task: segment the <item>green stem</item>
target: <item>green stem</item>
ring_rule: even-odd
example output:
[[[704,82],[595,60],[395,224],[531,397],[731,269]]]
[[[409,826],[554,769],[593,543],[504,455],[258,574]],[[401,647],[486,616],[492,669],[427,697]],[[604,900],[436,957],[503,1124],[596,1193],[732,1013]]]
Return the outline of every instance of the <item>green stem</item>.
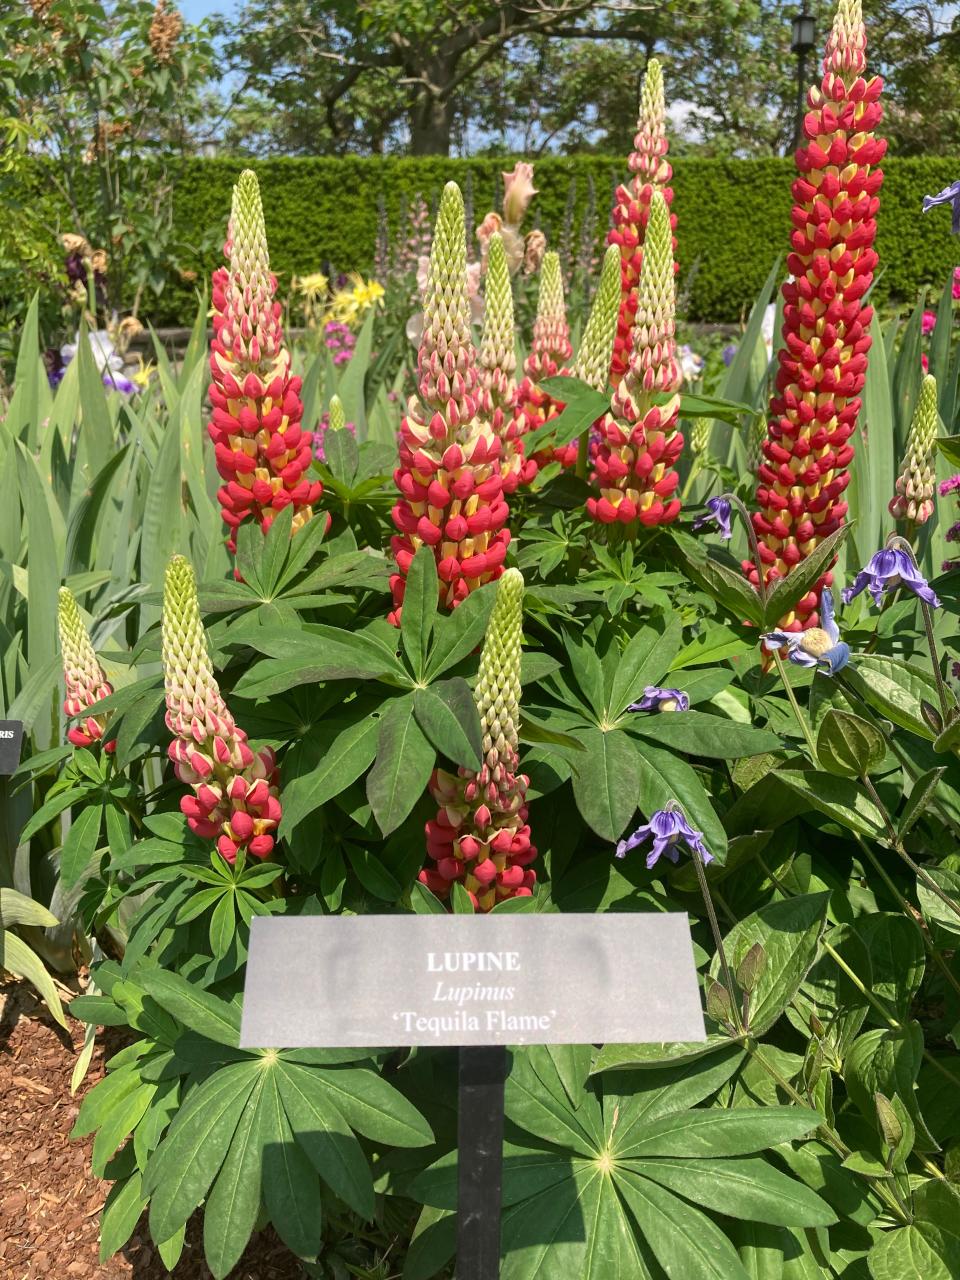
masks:
[[[575,470],[575,475],[581,479],[586,480],[587,476],[587,467],[589,456],[589,447],[590,427],[579,436],[578,452]]]
[[[719,927],[702,860],[699,854],[693,852],[693,860],[701,892],[715,944],[725,987],[730,1001],[731,1013],[737,1033],[742,1033],[744,1029],[741,1021],[733,979],[728,963],[721,933]]]
[[[891,846],[918,879],[960,919],[960,905],[942,890],[923,868],[913,860],[904,848],[898,837],[891,818],[882,800],[868,776],[863,775],[861,780],[870,797],[881,813]]]
[[[803,714],[791,685],[779,651],[774,650],[772,656],[797,721],[811,754],[813,762],[817,764],[817,756],[815,742],[809,725],[806,718]]]

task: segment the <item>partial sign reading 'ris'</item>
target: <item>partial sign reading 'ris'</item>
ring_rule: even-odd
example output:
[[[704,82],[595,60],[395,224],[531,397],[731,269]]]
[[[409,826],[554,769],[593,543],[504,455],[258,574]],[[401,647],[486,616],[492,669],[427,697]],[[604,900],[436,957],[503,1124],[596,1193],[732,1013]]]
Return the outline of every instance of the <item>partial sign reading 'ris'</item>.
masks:
[[[252,924],[240,1044],[247,1047],[463,1046],[536,1043],[650,1043],[703,1040],[704,1026],[687,916],[679,914],[513,914],[478,917],[451,915],[281,918],[255,917]]]

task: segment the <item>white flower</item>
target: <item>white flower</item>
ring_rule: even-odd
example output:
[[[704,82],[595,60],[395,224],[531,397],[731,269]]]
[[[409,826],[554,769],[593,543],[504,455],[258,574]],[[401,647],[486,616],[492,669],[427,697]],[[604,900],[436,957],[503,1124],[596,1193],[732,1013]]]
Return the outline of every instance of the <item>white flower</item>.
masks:
[[[117,353],[107,330],[97,330],[88,332],[88,339],[98,372],[102,375],[107,370],[118,374],[123,368],[123,359]],[[79,345],[79,333],[74,342],[62,345],[60,353],[65,365],[69,364],[76,356]]]

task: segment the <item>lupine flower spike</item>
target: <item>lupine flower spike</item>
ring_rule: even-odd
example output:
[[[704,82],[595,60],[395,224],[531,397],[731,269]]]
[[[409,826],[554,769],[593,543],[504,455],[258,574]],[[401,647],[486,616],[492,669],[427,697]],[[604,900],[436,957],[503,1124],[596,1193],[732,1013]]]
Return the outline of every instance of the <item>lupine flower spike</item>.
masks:
[[[96,704],[114,692],[103,672],[80,614],[76,600],[68,588],[60,587],[58,595],[58,631],[63,665],[65,690],[64,713],[71,719],[83,717],[67,730],[67,740],[76,747],[90,747],[103,738],[107,719],[104,715],[84,714],[94,711]],[[104,743],[104,750],[112,753],[116,746],[115,740]]]
[[[593,449],[593,460],[601,497],[587,499],[589,515],[603,523],[641,524],[650,527],[674,521],[682,505],[674,495],[679,479],[674,467],[684,442],[677,429],[681,377],[675,350],[675,289],[669,213],[663,196],[656,191],[651,200],[633,335],[634,347],[628,372],[614,392],[610,412],[600,424],[600,441]],[[653,395],[666,396],[665,403],[655,403]]]
[[[167,750],[179,780],[191,788],[193,794],[183,796],[179,805],[196,835],[216,840],[219,854],[232,865],[241,850],[255,858],[266,858],[274,848],[273,833],[281,818],[276,762],[272,750],[266,747],[254,753],[248,745],[246,732],[238,728],[220,693],[213,670],[199,608],[194,570],[183,556],[172,557],[165,574],[162,620],[162,658],[166,699],[166,725],[175,738]]]
[[[853,584],[842,591],[842,602],[847,604],[867,588],[878,608],[882,603],[885,595],[902,586],[909,590],[922,601],[934,608],[940,607],[940,601],[920,572],[910,553],[906,549],[886,547],[875,554],[864,568],[856,576]]]
[[[313,506],[322,494],[322,485],[306,475],[312,459],[312,433],[301,430],[301,379],[291,374],[289,352],[284,348],[275,276],[271,275],[259,187],[255,174],[246,170],[234,188],[232,209],[224,255],[228,264],[213,273],[213,330],[210,361],[212,380],[209,394],[214,413],[207,429],[214,444],[217,469],[224,482],[218,493],[223,519],[230,529],[228,549],[236,551],[236,530],[246,519],[255,519],[265,533],[278,511],[294,505],[294,533],[313,515]]]
[[[572,356],[559,255],[551,250],[544,255],[540,275],[537,314],[533,329],[532,349],[524,364],[524,376],[517,390],[516,413],[518,431],[521,436],[559,415],[563,405],[552,398],[538,386],[544,380],[558,375]],[[530,484],[537,471],[537,462],[528,459],[521,482]]]
[[[417,549],[424,543],[432,548],[437,561],[441,603],[452,608],[479,586],[500,577],[510,536],[504,526],[508,516],[500,467],[501,441],[484,415],[478,412],[478,375],[470,328],[463,201],[457,184],[447,183],[442,195],[432,250],[418,358],[419,396],[412,396],[400,430],[399,465],[394,477],[401,496],[391,514],[399,533],[390,540],[399,571],[391,578],[394,606],[390,620],[399,623],[407,571]]]
[[[538,854],[530,838],[525,797],[529,781],[519,770],[518,746],[523,579],[519,570],[510,568],[501,577],[481,656],[475,697],[483,732],[483,766],[476,774],[461,766],[456,777],[442,770],[435,771],[429,789],[440,807],[435,819],[426,825],[429,864],[418,877],[436,895],[446,899],[456,881],[465,886],[477,910],[486,911],[506,898],[531,895],[537,876],[530,866]]]
[[[762,647],[768,652],[785,649],[788,660],[797,665],[811,668],[819,667],[832,677],[849,662],[850,652],[848,645],[840,640],[840,632],[835,620],[832,594],[829,588],[824,588],[821,594],[820,611],[820,626],[808,628],[800,632],[776,630],[761,636]]]
[[[573,365],[559,370],[560,376],[568,374],[586,383],[601,393],[605,391],[608,383],[610,361],[615,337],[620,294],[620,270],[619,253],[615,246],[609,246],[606,252],[597,291]],[[558,461],[565,469],[577,465],[582,442],[575,440],[566,445],[560,445],[540,451],[536,455],[536,462]],[[584,443],[583,472],[585,476],[589,447],[599,425],[599,421],[587,434],[587,439]],[[549,417],[556,416],[565,406],[560,402],[552,399]]]
[[[702,832],[696,831],[679,808],[668,808],[654,812],[647,824],[642,825],[630,836],[620,841],[616,849],[616,857],[621,858],[648,839],[652,839],[653,845],[646,858],[646,867],[651,870],[661,856],[665,856],[676,865],[679,861],[681,840],[689,850],[705,864],[713,861],[713,856],[705,846]]]
[[[520,482],[527,482],[536,471],[536,464],[525,460],[520,426],[514,419],[517,390],[515,379],[516,363],[512,287],[503,238],[497,232],[489,238],[484,298],[484,321],[478,361],[478,407],[502,443],[503,453],[500,464],[504,493],[513,493]]]
[[[900,473],[895,484],[896,494],[889,504],[889,511],[895,518],[909,521],[917,526],[925,523],[933,513],[936,484],[936,441],[938,430],[937,384],[934,377],[927,375],[923,380]]]
[[[787,574],[842,524],[848,507],[843,497],[854,452],[852,444],[867,366],[872,309],[862,303],[878,259],[873,247],[882,173],[875,167],[885,152],[885,142],[873,136],[881,117],[879,78],[864,79],[866,39],[859,0],[841,0],[825,51],[821,87],[810,88],[804,125],[805,143],[795,152],[799,175],[794,184],[792,250],[786,262],[792,278],[784,285],[783,342],[757,489],[758,511],[752,516],[766,583]],[[819,593],[833,578],[827,571],[780,624],[788,632],[815,625]],[[744,561],[748,577],[757,586],[758,568]]]
[[[669,185],[673,171],[667,159],[668,145],[665,128],[666,114],[662,72],[658,60],[651,58],[648,62],[641,93],[637,131],[628,164],[633,176],[628,184],[617,186],[612,216],[613,226],[608,235],[608,243],[618,247],[621,257],[621,298],[616,339],[611,368],[611,379],[615,387],[628,369],[633,349],[632,332],[637,310],[637,291],[641,273],[644,240],[653,192],[661,192],[668,207],[672,203],[673,191]],[[676,215],[670,215],[671,228],[676,228]]]

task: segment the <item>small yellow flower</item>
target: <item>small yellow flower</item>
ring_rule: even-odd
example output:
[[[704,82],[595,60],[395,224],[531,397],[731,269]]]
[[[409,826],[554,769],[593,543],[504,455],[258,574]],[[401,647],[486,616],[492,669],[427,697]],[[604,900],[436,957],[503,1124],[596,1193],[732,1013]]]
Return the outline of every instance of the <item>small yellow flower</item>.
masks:
[[[315,302],[321,297],[327,295],[329,283],[328,278],[321,272],[317,271],[298,278],[295,283],[298,291],[311,302]]]
[[[142,355],[138,354],[137,358],[139,364],[139,368],[132,376],[132,380],[136,385],[142,389],[146,388],[151,378],[154,368],[153,362],[145,363]]]

